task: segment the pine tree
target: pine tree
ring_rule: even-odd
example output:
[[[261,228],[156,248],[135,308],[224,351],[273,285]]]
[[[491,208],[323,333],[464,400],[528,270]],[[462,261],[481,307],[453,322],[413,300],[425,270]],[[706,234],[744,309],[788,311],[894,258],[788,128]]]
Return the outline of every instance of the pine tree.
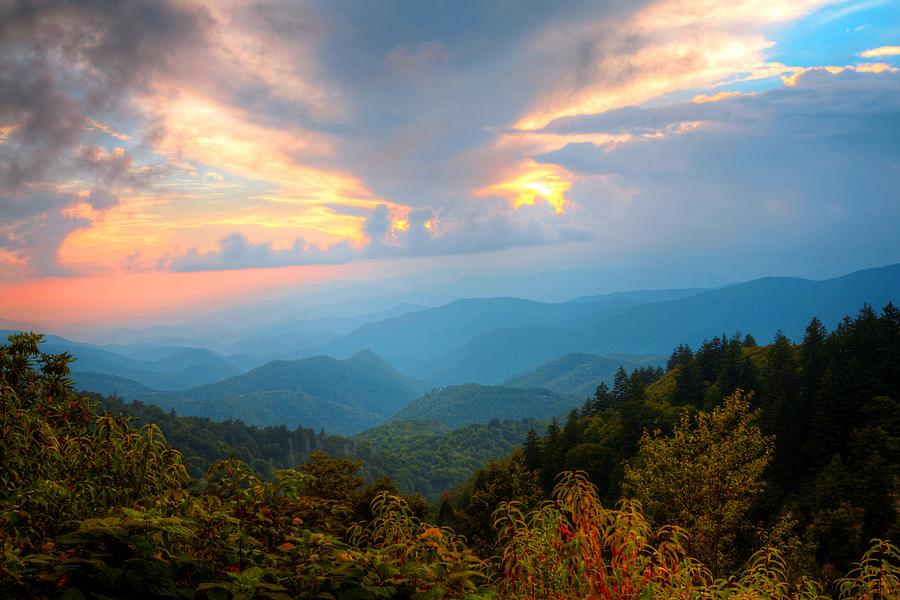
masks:
[[[530,470],[536,470],[540,469],[542,462],[542,451],[540,438],[534,429],[530,429],[527,434],[524,446],[524,463],[526,468]]]
[[[551,490],[554,484],[555,478],[561,469],[562,460],[560,455],[561,443],[561,434],[558,421],[555,416],[548,426],[542,444],[542,462],[540,476],[541,485],[547,491]]]

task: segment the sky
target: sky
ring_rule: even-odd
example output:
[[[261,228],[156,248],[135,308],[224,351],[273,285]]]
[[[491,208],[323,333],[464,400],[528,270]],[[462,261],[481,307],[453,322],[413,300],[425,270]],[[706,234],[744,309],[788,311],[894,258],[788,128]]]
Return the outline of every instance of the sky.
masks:
[[[0,0],[0,318],[56,323],[155,314],[334,282],[515,272],[574,268],[671,267],[713,273],[730,281],[777,274],[825,277],[900,260],[900,0],[779,0],[534,1],[519,0],[383,1],[84,0],[64,2]]]

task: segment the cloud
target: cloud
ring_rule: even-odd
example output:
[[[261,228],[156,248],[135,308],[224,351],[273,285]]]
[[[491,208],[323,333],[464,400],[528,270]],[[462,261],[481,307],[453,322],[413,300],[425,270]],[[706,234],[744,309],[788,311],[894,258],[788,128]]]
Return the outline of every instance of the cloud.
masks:
[[[449,49],[445,44],[435,41],[421,43],[418,47],[411,49],[405,46],[397,46],[384,58],[385,66],[391,74],[397,77],[415,77],[427,74],[449,58]]]
[[[193,249],[171,261],[170,270],[178,272],[202,271],[317,264],[328,264],[344,262],[354,253],[348,241],[341,241],[324,248],[298,238],[290,248],[278,250],[269,242],[251,243],[241,232],[235,232],[220,240],[218,249],[202,253]]]
[[[541,91],[526,113],[516,122],[516,127],[529,130],[540,129],[558,118],[599,113],[644,102],[680,90],[720,85],[731,81],[772,77],[781,74],[785,67],[770,60],[769,55],[774,44],[765,34],[766,28],[809,14],[833,0],[807,0],[799,2],[768,2],[761,0],[743,0],[725,5],[714,1],[661,0],[636,9],[619,22],[587,21],[580,26],[549,27],[531,43],[531,52],[542,56],[541,62],[552,60],[557,63],[551,85]]]
[[[89,194],[86,198],[87,203],[95,210],[103,211],[118,205],[119,201],[118,197],[107,190],[95,188]]]
[[[732,268],[777,259],[784,270],[817,264],[824,253],[844,268],[896,257],[896,241],[900,231],[900,73],[880,72],[809,70],[798,77],[796,84],[749,96],[733,96],[714,103],[689,102],[651,108],[622,109],[598,115],[557,120],[550,128],[572,132],[644,132],[695,120],[702,124],[689,130],[658,136],[636,136],[629,142],[603,148],[591,143],[571,144],[537,157],[538,162],[558,165],[573,173],[576,182],[570,193],[606,233],[610,246],[638,251],[658,254],[667,252]],[[703,251],[715,247],[714,257]],[[589,182],[605,182],[603,188]]]
[[[60,245],[69,234],[90,224],[86,218],[66,214],[66,209],[80,202],[80,198],[74,194],[45,186],[20,187],[14,192],[0,193],[0,213],[4,218],[0,230],[0,249],[7,250],[26,262],[30,272],[39,275],[65,275],[68,271],[58,264],[57,259]],[[102,206],[110,201],[99,190],[93,200]]]
[[[108,4],[85,1],[62,3],[17,3],[0,11],[0,230],[7,256],[33,263],[33,272],[61,271],[59,264],[108,260],[109,268],[220,269],[476,252],[587,240],[634,244],[608,225],[633,218],[647,197],[661,200],[667,181],[686,187],[684,167],[691,164],[697,195],[681,190],[670,203],[713,202],[712,187],[728,198],[731,184],[691,162],[712,147],[727,158],[725,139],[766,149],[764,139],[826,138],[828,148],[884,139],[887,127],[858,130],[869,111],[890,105],[879,86],[890,79],[855,79],[863,70],[888,72],[895,67],[878,61],[852,66],[791,66],[773,43],[772,31],[816,12],[830,1],[771,2],[744,0],[729,4],[675,0],[536,2],[373,3],[367,1],[286,3],[273,0],[131,0]],[[795,199],[778,195],[753,202],[761,215],[797,215]],[[43,257],[28,248],[42,229],[52,238]],[[736,197],[751,183],[735,172]],[[792,93],[761,93],[787,83]],[[684,214],[664,225],[690,221]],[[648,166],[639,150],[656,159]]]
[[[900,46],[884,46],[867,50],[859,54],[860,57],[867,58],[872,58],[892,56],[896,56],[900,55]]]
[[[198,39],[200,14],[183,6],[155,0],[137,0],[112,3],[77,2],[65,3],[6,3],[0,15],[0,125],[6,132],[0,145],[0,212],[4,217],[0,230],[5,248],[26,261],[34,274],[57,274],[66,271],[56,263],[60,245],[71,232],[91,225],[90,218],[70,214],[88,193],[88,203],[96,210],[106,210],[118,204],[111,192],[92,189],[96,183],[108,185],[129,177],[134,184],[138,173],[129,154],[82,146],[82,142],[93,134],[112,135],[117,132],[103,123],[106,116],[115,115],[135,87],[144,85]],[[67,182],[77,178],[83,182],[79,191]]]
[[[288,248],[275,248],[270,241],[250,242],[243,233],[234,232],[219,240],[217,249],[202,252],[194,248],[166,263],[171,271],[198,271],[348,263],[368,259],[431,256],[485,252],[509,248],[532,246],[563,241],[583,241],[590,238],[590,232],[576,215],[560,225],[556,212],[541,206],[525,207],[513,215],[509,215],[507,202],[500,200],[481,200],[470,204],[450,203],[441,207],[425,207],[400,213],[384,204],[374,206],[363,224],[364,240],[343,239],[331,244],[319,245],[298,237]]]

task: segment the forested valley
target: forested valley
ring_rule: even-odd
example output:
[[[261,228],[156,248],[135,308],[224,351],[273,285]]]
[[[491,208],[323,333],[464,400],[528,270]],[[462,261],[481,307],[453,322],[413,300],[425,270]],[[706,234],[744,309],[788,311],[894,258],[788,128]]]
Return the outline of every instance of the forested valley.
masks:
[[[750,334],[724,334],[693,348],[677,346],[665,368],[620,369],[611,386],[600,385],[582,407],[551,421],[497,421],[455,429],[419,421],[393,421],[350,439],[302,428],[252,428],[240,423],[179,416],[147,405],[73,392],[66,355],[42,354],[39,335],[15,334],[0,351],[2,454],[0,458],[0,595],[5,597],[66,598],[154,597],[165,598],[900,598],[900,339],[900,312],[890,303],[878,311],[867,305],[830,332],[816,319],[796,343],[779,334],[771,345],[758,346]],[[489,455],[507,454],[458,484]],[[435,475],[427,466],[450,456],[446,473]]]

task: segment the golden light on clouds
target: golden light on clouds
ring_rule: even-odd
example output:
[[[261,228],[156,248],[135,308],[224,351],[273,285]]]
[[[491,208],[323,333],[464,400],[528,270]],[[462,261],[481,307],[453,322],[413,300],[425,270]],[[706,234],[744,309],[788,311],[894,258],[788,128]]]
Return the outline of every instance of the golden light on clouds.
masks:
[[[120,141],[127,141],[131,139],[129,135],[121,132],[106,124],[93,119],[88,119],[87,122],[90,129],[101,132],[114,138]]]
[[[883,46],[876,48],[870,49],[860,53],[859,57],[870,58],[892,56],[896,56],[900,55],[900,46]]]
[[[596,114],[623,107],[639,105],[647,101],[678,90],[714,85],[739,73],[752,73],[767,66],[763,53],[773,44],[763,36],[712,31],[689,32],[670,40],[642,47],[630,54],[607,56],[596,65],[596,81],[591,84],[567,90],[558,90],[546,96],[515,125],[517,129],[528,130],[541,129],[556,119],[581,115]]]
[[[789,76],[783,76],[782,79],[785,85],[789,87],[795,86],[803,75],[810,72],[826,72],[835,75],[848,71],[871,73],[898,72],[897,68],[885,63],[871,63],[852,66],[835,66],[831,65],[811,67],[794,68]]]
[[[757,92],[722,91],[717,93],[709,95],[701,94],[697,95],[692,98],[692,102],[699,104],[719,102],[728,99],[745,96],[754,96],[759,94]]]
[[[5,144],[9,139],[13,133],[17,128],[14,126],[0,126],[0,144]]]
[[[579,78],[561,84],[538,100],[515,125],[519,130],[538,130],[558,118],[599,113],[618,108],[637,105],[679,90],[715,86],[730,82],[777,77],[791,68],[768,61],[767,52],[775,44],[762,35],[763,27],[800,18],[839,0],[738,0],[728,3],[711,0],[664,0],[652,4],[621,24],[620,33],[641,41],[637,45],[623,37],[622,47],[635,49],[607,52],[601,44],[605,35],[597,34],[597,55],[602,57],[595,65],[579,70]],[[567,31],[552,31],[538,43],[550,47],[564,42]]]
[[[564,169],[554,165],[539,165],[532,162],[525,167],[525,172],[507,181],[478,190],[475,194],[482,197],[495,195],[508,199],[515,209],[525,205],[534,205],[537,200],[543,200],[553,207],[557,214],[563,213],[568,202],[566,194],[571,187],[571,175]]]
[[[267,237],[277,246],[288,246],[297,235],[321,245],[345,238],[355,243],[364,239],[362,228],[366,213],[378,204],[387,204],[394,210],[402,208],[371,193],[358,177],[327,166],[335,153],[335,141],[326,135],[302,130],[285,130],[258,124],[244,111],[199,95],[180,93],[171,96],[162,94],[142,100],[145,113],[158,115],[164,134],[155,140],[154,150],[181,172],[176,182],[161,182],[153,192],[137,194],[125,189],[120,195],[121,203],[100,218],[92,213],[93,226],[70,234],[60,254],[64,263],[74,263],[104,258],[94,250],[101,246],[106,248],[107,260],[114,255],[120,261],[134,250],[136,239],[144,255],[160,257],[176,248],[214,249],[220,237],[237,229],[268,230]],[[116,149],[109,153],[122,155],[123,151]]]

